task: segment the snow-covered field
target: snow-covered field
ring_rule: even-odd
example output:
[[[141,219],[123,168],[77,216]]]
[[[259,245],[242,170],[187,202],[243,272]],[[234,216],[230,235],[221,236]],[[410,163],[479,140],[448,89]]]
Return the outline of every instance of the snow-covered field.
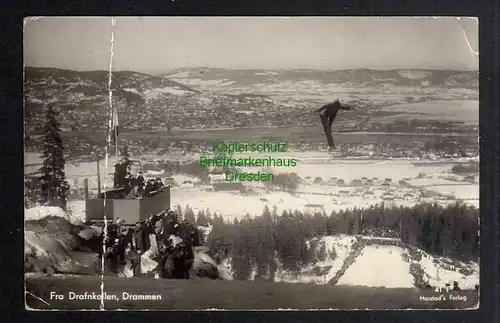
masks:
[[[164,88],[157,88],[150,90],[146,90],[144,93],[146,100],[150,100],[155,99],[162,94],[169,94],[181,96],[183,95],[192,94],[192,92],[172,87],[166,87]]]
[[[260,214],[266,205],[270,207],[276,206],[279,213],[285,210],[294,209],[305,210],[307,204],[314,204],[321,205],[324,211],[328,213],[337,210],[356,207],[367,207],[381,202],[382,189],[372,188],[377,194],[372,198],[365,198],[361,196],[351,196],[355,188],[349,187],[333,186],[327,183],[332,177],[344,180],[347,185],[354,179],[360,179],[364,177],[371,179],[376,176],[381,181],[389,177],[393,183],[391,187],[397,193],[406,193],[405,189],[397,186],[398,180],[407,180],[411,185],[420,186],[426,186],[425,189],[446,195],[453,195],[457,198],[468,199],[479,199],[479,183],[471,183],[455,182],[440,178],[449,174],[453,163],[407,160],[403,159],[399,160],[376,161],[364,160],[332,160],[327,163],[313,164],[312,156],[304,157],[300,153],[296,153],[299,162],[296,167],[274,169],[274,173],[285,172],[295,172],[305,181],[297,189],[298,193],[294,195],[284,192],[264,190],[262,183],[253,182],[247,184],[255,189],[256,195],[243,195],[238,192],[221,192],[201,191],[196,188],[172,188],[172,203],[183,205],[189,204],[192,208],[215,211],[224,215],[241,216],[247,213],[251,214]],[[400,200],[395,200],[395,205],[411,206],[417,202]],[[347,196],[333,196],[345,189],[351,193]],[[313,184],[312,181],[317,177],[321,177],[324,184]],[[244,171],[257,171],[257,168],[248,168]],[[477,205],[478,200],[465,202]],[[417,179],[422,173],[426,175],[424,179]],[[319,161],[322,157],[317,152],[316,156]],[[448,186],[433,186],[444,184]]]
[[[173,188],[171,191],[171,197],[173,205],[179,205],[183,207],[188,205],[194,210],[208,210],[223,215],[225,219],[230,220],[244,217],[247,212],[250,215],[261,215],[266,205],[270,208],[276,206],[279,215],[284,211],[291,210],[311,211],[307,204],[315,204],[322,205],[325,212],[329,214],[333,211],[337,211],[355,207],[362,208],[381,202],[381,199],[364,199],[360,196],[336,197],[325,195],[316,195],[302,194],[294,195],[284,192],[269,192],[263,191],[263,194],[245,196],[235,192],[224,192],[200,191],[199,188]],[[413,205],[411,203],[407,203],[401,200],[401,204]]]
[[[479,102],[476,100],[452,100],[448,101],[432,101],[409,104],[395,105],[384,108],[383,111],[419,114],[419,118],[423,117],[431,119],[440,119],[462,121],[466,121],[472,124],[478,124],[479,120],[479,110],[478,106]]]
[[[429,186],[425,188],[439,193],[445,195],[452,195],[464,199],[479,199],[479,186],[476,184],[471,184],[469,185],[449,185]]]
[[[277,168],[273,169],[278,172],[296,172],[299,176],[304,177],[309,176],[313,178],[320,177],[327,179],[331,177],[336,177],[345,181],[350,181],[354,179],[360,179],[363,177],[371,178],[376,177],[382,180],[386,178],[390,178],[394,181],[398,181],[405,178],[413,178],[418,174],[418,170],[413,164],[419,161],[397,160],[382,160],[378,161],[368,160],[350,160],[346,161],[340,160],[333,160],[327,164],[318,164],[302,163],[299,161],[295,167],[285,168]],[[444,165],[440,164],[433,167],[426,168],[426,172],[441,172],[450,168],[450,165]]]
[[[415,287],[413,283],[414,279],[409,270],[409,264],[403,261],[402,255],[403,249],[399,247],[391,246],[366,246],[361,253],[340,279],[337,285],[358,285],[370,287],[403,288],[410,288]]]
[[[468,184],[466,183],[461,182],[463,181],[457,179],[455,180],[451,180],[446,178],[434,176],[430,177],[432,178],[427,177],[423,178],[413,178],[407,181],[409,184],[415,187],[426,187],[440,185],[455,185],[460,184],[458,185]]]
[[[171,199],[173,204],[184,206],[188,205],[195,210],[209,210],[225,216],[228,221],[235,217],[240,218],[244,217],[246,213],[253,215],[261,214],[265,206],[270,203],[263,200],[258,196],[244,196],[236,192],[220,192],[202,191],[198,188],[175,188],[171,190]],[[269,200],[275,201],[278,208],[281,204],[285,204],[287,209],[291,209],[303,205],[303,201],[293,199],[289,198],[287,193],[277,193],[265,196]]]
[[[461,89],[454,91],[454,89],[449,89],[444,92],[442,88],[434,87],[428,87],[424,80],[423,87],[416,88],[411,86],[397,86],[396,92],[392,83],[393,79],[380,79],[377,87],[345,83],[325,82],[313,79],[293,80],[280,80],[280,82],[269,82],[269,80],[256,81],[250,84],[243,84],[234,80],[225,78],[203,79],[191,76],[185,73],[169,75],[169,79],[189,86],[214,92],[231,93],[250,93],[261,94],[273,97],[283,96],[296,99],[314,99],[329,100],[334,99],[340,95],[343,100],[356,97],[362,98],[366,98],[366,94],[370,92],[370,100],[377,101],[377,97],[384,98],[385,102],[390,97],[405,103],[406,96],[410,95],[417,96],[424,96],[438,93],[440,97],[461,98],[467,95],[477,96],[477,91],[466,89]],[[335,92],[335,96],[331,94]]]
[[[181,83],[189,86],[193,86],[198,87],[201,89],[211,90],[219,88],[223,88],[231,85],[235,83],[237,81],[232,81],[228,79],[208,80],[197,79],[195,78],[190,79],[182,78],[183,74],[177,74],[176,77],[170,77],[171,80],[178,81],[182,81]]]
[[[430,190],[439,194],[462,199],[473,205],[479,205],[479,183],[464,182],[461,177],[451,173],[451,167],[458,162],[466,162],[466,160],[437,161],[400,159],[384,160],[354,159],[333,159],[327,152],[289,152],[273,154],[273,158],[297,158],[296,167],[279,167],[271,168],[274,174],[296,172],[303,181],[297,189],[297,193],[293,195],[287,192],[266,190],[261,182],[249,182],[244,184],[255,189],[253,194],[243,195],[237,191],[229,192],[219,192],[209,191],[206,187],[196,184],[200,181],[192,176],[179,174],[172,176],[176,184],[171,189],[172,205],[189,206],[196,210],[209,210],[230,217],[243,217],[247,212],[251,215],[261,214],[266,205],[271,208],[275,205],[280,213],[284,210],[296,209],[308,211],[307,204],[315,204],[327,213],[337,210],[356,207],[367,207],[382,202],[381,195],[385,192],[377,187],[368,188],[376,193],[373,198],[364,198],[360,192],[356,196],[352,196],[356,189],[348,186],[352,180],[365,178],[369,179],[378,178],[380,182],[388,178],[392,179],[391,189],[398,193],[406,193],[405,189],[397,185],[400,180],[404,180],[417,189]],[[83,162],[78,164],[67,164],[65,169],[68,181],[73,188],[83,187],[83,178],[88,178],[90,190],[97,189],[96,162]],[[116,158],[111,157],[108,162],[108,169],[104,168],[104,160],[101,161],[101,173],[102,183],[110,187],[112,183],[112,166]],[[70,209],[74,216],[84,217],[84,201],[70,201]],[[25,153],[25,164],[40,163],[39,155],[34,153]],[[395,205],[411,206],[418,201],[395,200]],[[332,179],[337,180],[342,179],[346,183],[346,187],[332,185]],[[258,167],[241,169],[247,172],[258,172]],[[323,183],[317,184],[312,183],[316,177],[321,177]],[[38,166],[27,166],[24,171],[29,172]],[[343,190],[350,191],[346,197],[338,193]],[[195,155],[191,160],[197,160]],[[263,153],[260,157],[266,157]]]

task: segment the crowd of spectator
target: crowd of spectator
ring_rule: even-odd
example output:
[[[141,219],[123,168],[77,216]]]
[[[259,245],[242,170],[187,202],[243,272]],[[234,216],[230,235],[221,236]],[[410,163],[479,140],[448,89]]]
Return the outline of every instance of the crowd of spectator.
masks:
[[[161,278],[189,279],[194,259],[194,253],[193,248],[200,245],[200,239],[199,232],[195,225],[185,220],[181,220],[178,214],[171,210],[167,210],[159,214],[152,215],[144,221],[135,223],[133,228],[127,227],[122,219],[118,219],[113,223],[107,226],[107,233],[103,238],[106,249],[103,255],[107,265],[107,270],[115,274],[121,274],[125,265],[130,263],[134,276],[141,276],[143,272],[141,266],[141,258],[148,258],[158,263],[158,267],[152,270]]]
[[[136,175],[130,172],[132,162],[128,158],[124,157],[115,165],[114,178],[114,188],[123,192],[122,196],[127,199],[132,199],[141,198],[145,196],[152,196],[163,189],[164,184],[160,177],[154,179],[150,179],[146,181],[141,171]]]

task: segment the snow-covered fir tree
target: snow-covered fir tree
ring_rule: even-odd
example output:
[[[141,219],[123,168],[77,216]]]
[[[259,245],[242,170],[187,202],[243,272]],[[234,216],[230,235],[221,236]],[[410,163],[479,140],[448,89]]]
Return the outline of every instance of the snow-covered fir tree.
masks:
[[[56,118],[56,112],[53,105],[48,105],[47,110],[46,119],[44,127],[43,144],[43,153],[41,157],[43,160],[43,165],[40,170],[41,175],[39,179],[41,188],[41,201],[49,205],[59,206],[65,209],[67,202],[67,197],[69,190],[69,185],[66,179],[64,170],[65,166],[64,150],[63,143],[60,133],[60,125]]]

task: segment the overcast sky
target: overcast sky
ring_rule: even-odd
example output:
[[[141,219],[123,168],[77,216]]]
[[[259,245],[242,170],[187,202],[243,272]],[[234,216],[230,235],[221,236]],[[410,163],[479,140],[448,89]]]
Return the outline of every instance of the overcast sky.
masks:
[[[409,18],[383,18],[307,17],[279,18],[235,17],[231,18],[219,17],[204,18],[172,17],[117,17],[115,26],[113,70],[130,70],[149,73],[160,73],[181,67],[203,66],[207,67],[283,69],[307,68],[332,70],[360,68],[383,69],[414,68],[433,69],[478,70],[478,59],[470,49],[478,50],[478,26],[475,18]],[[111,17],[76,18],[48,17],[25,21],[24,46],[25,66],[52,67],[77,70],[93,70],[108,69],[110,57],[111,39]]]

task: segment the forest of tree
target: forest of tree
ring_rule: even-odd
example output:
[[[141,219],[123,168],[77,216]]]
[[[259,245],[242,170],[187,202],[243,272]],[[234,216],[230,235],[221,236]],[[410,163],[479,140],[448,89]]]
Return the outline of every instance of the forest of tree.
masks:
[[[314,245],[315,238],[327,235],[345,234],[400,238],[404,242],[417,247],[428,253],[438,256],[443,256],[466,261],[477,261],[479,256],[479,243],[478,226],[479,212],[477,208],[458,203],[445,207],[434,204],[420,204],[413,207],[404,207],[389,209],[381,207],[373,207],[366,209],[354,209],[337,212],[328,215],[319,213],[311,215],[296,211],[285,211],[280,215],[266,207],[261,216],[254,217],[246,216],[242,219],[226,223],[220,215],[206,211],[199,211],[197,217],[189,206],[182,212],[186,218],[192,221],[196,220],[198,225],[212,225],[212,229],[208,237],[204,237],[205,243],[209,248],[212,255],[219,261],[225,258],[230,258],[236,279],[244,280],[249,278],[253,268],[257,268],[256,279],[273,279],[277,268],[277,259],[285,270],[297,271],[304,266],[325,258],[328,252],[332,258],[335,250],[327,250],[322,246]],[[178,212],[183,211],[178,207]]]

